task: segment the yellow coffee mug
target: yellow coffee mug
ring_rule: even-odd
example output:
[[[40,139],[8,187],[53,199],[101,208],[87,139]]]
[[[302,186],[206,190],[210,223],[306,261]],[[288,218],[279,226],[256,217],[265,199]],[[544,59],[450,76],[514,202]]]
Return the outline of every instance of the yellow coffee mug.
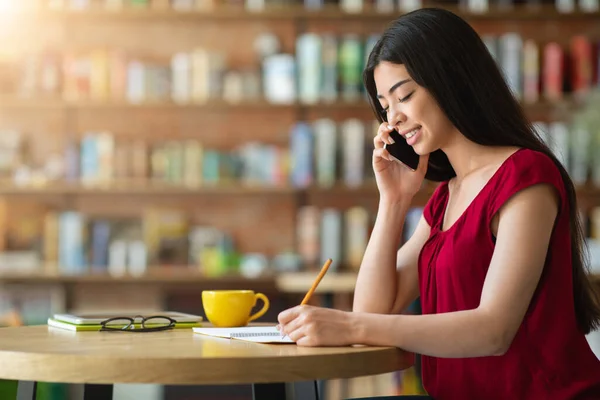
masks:
[[[256,293],[251,290],[208,290],[202,292],[202,297],[203,307],[207,318],[215,327],[238,327],[245,326],[250,322],[264,315],[268,309],[270,305],[268,298],[263,293]],[[264,304],[258,312],[250,314],[258,299],[262,300]]]

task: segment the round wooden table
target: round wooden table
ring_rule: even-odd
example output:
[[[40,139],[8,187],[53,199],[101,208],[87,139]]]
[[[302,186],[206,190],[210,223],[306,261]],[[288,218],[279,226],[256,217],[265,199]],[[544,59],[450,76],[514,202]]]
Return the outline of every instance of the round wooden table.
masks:
[[[358,346],[310,348],[287,344],[263,344],[211,337],[193,333],[190,329],[142,333],[120,332],[74,332],[46,326],[0,328],[0,379],[20,380],[18,400],[31,399],[35,391],[35,382],[40,381],[84,384],[83,398],[105,399],[112,397],[112,383],[146,383],[180,385],[193,384],[253,384],[255,399],[286,399],[290,392],[285,383],[298,382],[311,383],[304,390],[315,392],[315,380],[357,377],[385,373],[405,369],[413,365],[414,355],[395,348]],[[316,398],[305,393],[301,399]]]

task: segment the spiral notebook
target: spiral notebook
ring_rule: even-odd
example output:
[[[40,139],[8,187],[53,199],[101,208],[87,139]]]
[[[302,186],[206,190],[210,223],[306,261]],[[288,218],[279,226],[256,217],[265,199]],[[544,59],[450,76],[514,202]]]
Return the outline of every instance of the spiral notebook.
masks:
[[[281,333],[277,330],[276,326],[253,326],[251,327],[223,328],[213,328],[209,327],[193,328],[194,333],[217,337],[241,340],[262,343],[295,343],[287,336],[282,337]]]

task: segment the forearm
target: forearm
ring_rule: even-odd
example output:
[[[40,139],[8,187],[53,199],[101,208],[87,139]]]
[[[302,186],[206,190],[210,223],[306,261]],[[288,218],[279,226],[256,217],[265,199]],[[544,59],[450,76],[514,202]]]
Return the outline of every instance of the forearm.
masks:
[[[455,358],[489,356],[501,354],[506,350],[506,341],[494,319],[479,309],[438,314],[422,315],[398,315],[356,314],[356,321],[357,343],[369,345],[378,345],[399,347],[408,351],[425,355],[446,358]]]
[[[390,313],[395,301],[398,281],[396,273],[396,254],[401,241],[404,222],[409,205],[405,203],[395,204],[380,202],[374,227],[362,260],[355,287],[353,309],[355,311],[377,313]]]

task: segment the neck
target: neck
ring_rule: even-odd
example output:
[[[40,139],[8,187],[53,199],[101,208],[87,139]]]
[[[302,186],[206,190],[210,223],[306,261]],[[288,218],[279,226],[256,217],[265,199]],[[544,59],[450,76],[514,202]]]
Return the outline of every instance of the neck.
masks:
[[[469,140],[461,134],[457,132],[441,149],[446,155],[456,174],[457,180],[461,180],[472,172],[490,164],[491,160],[494,160],[497,152],[502,149],[489,146],[480,145]]]

